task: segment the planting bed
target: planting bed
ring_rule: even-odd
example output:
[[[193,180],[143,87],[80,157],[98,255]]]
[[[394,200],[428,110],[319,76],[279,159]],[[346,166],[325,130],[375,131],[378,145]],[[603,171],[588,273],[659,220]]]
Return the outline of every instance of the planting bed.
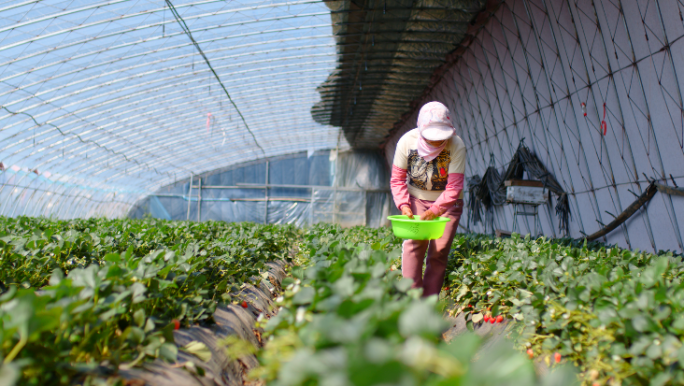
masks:
[[[572,385],[580,380],[587,385],[671,385],[684,383],[682,376],[684,320],[681,276],[684,270],[680,257],[626,251],[594,244],[513,238],[500,241],[482,236],[457,236],[441,301],[423,298],[400,273],[400,241],[387,229],[350,228],[322,225],[307,229],[271,225],[117,220],[52,221],[44,219],[0,219],[0,385],[114,385],[240,385],[246,383],[278,385]],[[545,368],[544,375],[535,370],[534,362]]]
[[[0,321],[0,356],[4,364],[0,370],[0,385],[10,385],[17,381],[23,385],[122,383],[122,379],[155,379],[153,375],[135,370],[144,365],[161,380],[154,384],[187,384],[172,368],[183,369],[190,379],[213,377],[219,382],[196,382],[203,384],[243,384],[239,371],[226,372],[225,356],[216,355],[220,342],[211,342],[213,337],[237,334],[244,339],[254,339],[251,324],[262,310],[268,312],[269,300],[264,298],[279,285],[279,266],[267,262],[285,260],[297,235],[296,228],[288,226],[264,226],[252,224],[196,223],[158,221],[84,220],[63,222],[24,218],[14,219],[0,218]],[[163,362],[175,365],[163,368]],[[225,325],[217,329],[216,321]]]
[[[277,316],[265,323],[267,343],[259,355],[262,366],[251,373],[253,377],[264,379],[272,385],[532,385],[542,384],[569,385],[577,383],[572,369],[561,366],[541,380],[536,374],[532,362],[521,353],[517,352],[504,340],[483,349],[481,338],[473,334],[459,335],[449,345],[441,337],[447,327],[435,298],[421,299],[417,290],[410,290],[411,280],[401,278],[399,266],[400,242],[386,229],[377,230],[364,228],[341,229],[336,227],[320,225],[305,232],[297,266],[292,271],[292,278],[284,280],[285,293],[275,303],[281,308]]]
[[[522,239],[516,235],[509,239],[494,239],[482,236],[463,236],[454,242],[447,284],[449,288],[447,296],[459,305],[450,311],[452,316],[460,316],[472,329],[484,323],[484,317],[501,315],[514,322],[515,330],[521,334],[517,340],[519,350],[528,352],[530,356],[552,363],[558,357],[571,361],[581,369],[583,382],[588,385],[667,385],[684,384],[684,350],[681,339],[684,334],[684,264],[681,257],[666,253],[658,255],[566,240],[556,241]]]

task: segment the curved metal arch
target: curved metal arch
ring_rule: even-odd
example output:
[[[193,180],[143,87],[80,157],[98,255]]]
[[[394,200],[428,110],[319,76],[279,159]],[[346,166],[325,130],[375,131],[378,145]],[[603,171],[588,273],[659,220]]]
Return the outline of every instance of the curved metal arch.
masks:
[[[29,198],[24,205],[24,207],[20,215],[27,215],[26,212],[32,205],[35,216],[35,212],[44,212],[44,208],[48,205],[50,200],[46,198],[52,197],[53,192],[38,187],[28,188],[28,187],[24,189],[24,192],[28,190],[33,190]],[[112,194],[106,194],[102,197],[94,196],[87,197],[87,200],[90,202],[91,206],[98,202],[100,204],[105,202],[104,200]],[[17,206],[14,204],[13,212],[9,215],[13,215],[16,210]],[[37,202],[33,203],[31,202],[35,199]],[[45,203],[41,206],[41,202]]]
[[[135,192],[133,191],[129,192],[118,189],[113,189],[102,182],[95,182],[90,186],[75,184],[64,181],[50,181],[49,184],[53,186],[68,188],[73,188],[83,190],[91,190],[105,192],[115,192],[125,194],[141,194],[145,191],[139,191]],[[36,181],[42,182],[38,178],[34,178],[28,173],[14,179],[13,185],[18,185],[25,182],[27,178],[29,182],[24,186],[29,187]],[[4,183],[0,188],[0,195],[5,186]],[[61,178],[73,178],[67,175],[62,175]],[[58,192],[58,189],[54,190]]]
[[[45,101],[30,103],[31,97],[11,101],[24,112],[35,113],[40,123],[30,122],[20,117],[10,120],[14,137],[4,142],[2,156],[7,151],[24,156],[42,167],[56,166],[61,173],[60,181],[72,181],[67,172],[77,172],[78,180],[93,178],[88,184],[93,188],[126,186],[146,192],[169,181],[177,181],[179,166],[198,172],[236,163],[241,156],[228,157],[220,148],[202,153],[203,144],[191,144],[197,132],[183,132],[180,127],[196,124],[195,117],[205,109],[219,109],[223,97],[203,93],[204,82],[209,83],[209,74],[201,70],[176,76],[158,76],[161,71],[176,72],[189,68],[171,65],[195,56],[180,53],[169,58],[156,58],[162,52],[173,52],[189,44],[150,51],[144,45],[148,38],[116,47],[124,56],[81,66],[79,75],[91,75],[61,84],[61,80],[76,75],[75,71],[57,72],[62,59],[31,71],[26,71],[26,55],[14,63],[19,72],[5,78],[9,81],[31,72],[43,78],[2,94],[14,98],[33,87],[54,86],[49,89],[41,88],[38,96],[45,96]],[[315,147],[329,147],[337,142],[337,129],[315,123],[308,112],[310,105],[318,101],[315,91],[315,82],[307,80],[315,73],[324,76],[335,68],[335,60],[310,60],[318,58],[338,56],[333,43],[325,44],[325,40],[333,35],[318,33],[312,36],[296,36],[257,43],[247,42],[236,47],[220,47],[211,52],[228,53],[216,59],[228,84],[249,107],[245,109],[248,119],[257,122],[260,134],[267,139],[280,120],[299,124],[297,134],[289,140],[278,133],[269,141],[268,156]],[[85,215],[110,209],[116,211],[131,207],[129,203],[99,208],[91,200],[112,198],[109,193],[94,193],[89,189],[82,191],[78,186],[52,187],[43,181],[20,176],[32,186],[19,200],[18,213],[55,213],[55,209],[46,209],[49,203],[62,202],[60,215]],[[314,8],[301,7],[299,15],[285,15],[266,19],[236,21],[233,26],[261,25],[276,26],[279,21],[307,18],[316,25],[306,27],[306,33],[322,28],[330,28],[330,24],[318,24],[319,17],[328,17],[329,12],[308,12]],[[87,161],[83,159],[83,153],[92,151],[93,144],[80,142],[70,135],[76,133],[117,150],[121,150],[135,159],[149,161],[154,168],[134,164],[123,158],[113,158],[101,148],[95,149]],[[263,44],[274,45],[298,41],[311,43],[301,47],[281,47],[249,53],[239,52]],[[94,48],[81,63],[113,48],[100,43],[102,35],[97,34],[89,48]],[[62,200],[44,195],[38,189],[44,188],[63,191],[70,195]],[[66,136],[37,127],[54,122],[67,131]],[[42,39],[58,40],[59,34],[43,34],[24,40],[36,42]],[[226,138],[231,142],[240,141],[241,131],[226,130]],[[177,136],[157,141],[154,136],[177,131]],[[134,202],[139,194],[116,194],[126,201]],[[172,153],[149,148],[150,142],[161,148],[179,150]],[[235,39],[238,35],[227,37],[209,36],[209,41]],[[142,25],[132,29],[120,28],[116,34],[139,31]],[[245,146],[240,153],[252,158],[254,150]],[[223,122],[230,108],[214,114]],[[183,103],[180,109],[169,104],[169,97]],[[199,27],[203,30],[235,27],[220,25],[207,28],[206,24]],[[230,63],[256,54],[256,60]],[[58,155],[65,148],[72,154],[63,159]],[[285,102],[304,106],[291,111]],[[188,18],[194,19],[210,13],[200,11]],[[111,68],[107,73],[93,74],[98,68]],[[278,54],[280,58],[258,58],[267,54]],[[144,71],[161,64],[157,73]],[[268,82],[276,70],[280,79]],[[297,51],[306,51],[306,55],[286,55]],[[184,5],[207,4],[215,1],[204,1]],[[153,171],[174,172],[157,176]],[[24,128],[28,126],[36,132],[28,134]],[[35,139],[38,143],[34,150],[30,143]],[[302,1],[297,4],[314,4],[314,1]],[[300,27],[288,27],[292,31],[304,29]],[[330,49],[330,53],[320,53],[320,49]],[[75,214],[67,204],[80,211]],[[98,2],[103,6],[116,2]],[[225,14],[235,9],[219,10]],[[145,81],[134,85],[137,78]],[[143,144],[136,149],[136,140]],[[59,55],[58,49],[48,51]],[[156,12],[145,10],[144,15]],[[154,95],[169,92],[161,97]]]
[[[136,168],[132,167],[128,168],[128,172],[125,173],[119,169],[119,173],[114,174],[102,181],[107,182],[110,180],[115,179],[119,175],[128,175],[134,172]],[[91,162],[89,167],[82,169],[82,172],[87,173],[89,169],[95,169],[105,163],[104,161],[98,163],[98,159],[95,159],[94,162]],[[221,154],[217,154],[209,157],[205,157],[198,160],[197,162],[204,162],[209,159],[213,159],[215,158],[218,160],[225,159],[225,156]],[[177,139],[175,142],[183,143],[187,140],[183,139]],[[191,154],[197,150],[195,149],[188,149],[187,152]],[[183,153],[176,153],[172,156],[178,157],[183,155]],[[76,167],[81,167],[81,169],[83,164],[79,163],[73,166]],[[106,158],[106,154],[99,158]],[[316,131],[313,132],[320,132],[320,130]]]
[[[99,186],[107,186],[106,190],[115,190],[108,187],[107,181],[93,181],[91,186],[95,189],[104,189]],[[68,174],[62,174],[62,178],[73,178],[73,173],[71,172],[76,169],[71,168],[63,169]],[[41,170],[39,169],[48,163],[44,162],[33,166],[34,170],[35,169]],[[155,179],[150,178],[144,179],[146,178],[139,178],[142,180],[155,181]],[[20,179],[21,182],[28,175],[24,175]],[[123,192],[123,189],[115,189],[116,191]],[[53,181],[58,184],[62,181]],[[79,164],[74,166],[82,166],[82,163]],[[67,181],[63,181],[63,183],[68,183]]]
[[[164,129],[158,129],[158,131],[171,132],[175,132],[174,128],[165,127]],[[183,115],[175,115],[167,119],[170,120],[176,121],[180,118],[183,118]],[[296,112],[291,114],[283,114],[278,117],[284,118],[288,118],[291,116],[297,116]],[[183,143],[187,142],[186,138],[180,138],[175,141]],[[180,126],[186,126],[185,121],[180,121],[175,125]],[[271,114],[278,113],[279,109],[275,111],[267,112],[262,114]],[[190,132],[187,136],[194,138],[196,134]],[[307,98],[302,100],[310,101],[311,99]],[[194,112],[190,112],[186,114],[195,114]],[[175,152],[174,155],[176,157],[179,155]],[[162,122],[156,122],[159,123],[164,123]],[[236,136],[232,136],[233,138]],[[165,142],[165,144],[169,144]]]
[[[18,72],[4,78],[0,78],[0,82],[6,82],[19,76],[40,71],[55,66],[64,64],[69,62],[112,51],[122,47],[139,45],[149,43],[149,40],[132,42],[113,47],[108,47],[99,50],[89,51],[83,54],[69,57],[55,62],[51,62],[42,66],[33,67],[23,72]],[[171,46],[166,46],[159,49],[151,50],[117,58],[109,61],[99,62],[91,66],[82,67],[67,73],[60,73],[59,75],[76,73],[85,70],[139,57],[156,54],[192,46],[192,43],[184,43]],[[276,39],[263,42],[258,42],[246,44],[239,46],[232,46],[221,49],[208,50],[204,52],[214,52],[232,49],[243,48],[274,43],[304,40],[333,39],[335,35],[324,35],[304,36],[285,39]],[[254,32],[255,33],[222,36],[210,39],[206,39],[197,43],[201,43],[211,44],[219,41],[256,35],[263,36],[267,32]],[[12,64],[16,64],[27,59],[14,59],[4,63],[0,63],[0,67]],[[292,28],[292,30],[313,29],[322,28],[322,25]],[[58,48],[42,51],[34,56],[39,56],[58,51],[60,50]],[[287,30],[274,30],[269,33],[281,33]],[[198,56],[197,52],[178,57],[189,56]],[[327,46],[335,47],[334,43]],[[175,35],[184,35],[182,32]]]
[[[61,116],[55,118],[55,119],[44,122],[42,125],[51,124],[67,116],[73,116],[87,110],[90,110],[96,107],[107,104],[116,102],[123,99],[130,99],[132,95],[141,95],[149,93],[147,89],[146,91],[133,94],[127,94],[121,97],[105,101],[99,104],[91,105]],[[154,89],[155,92],[168,87],[177,87],[179,83],[174,83],[163,87]],[[51,114],[59,110],[60,109],[53,109],[42,113],[36,116]],[[181,85],[192,82],[197,82],[197,80],[188,80],[190,81],[181,83]],[[18,123],[5,127],[9,129],[18,124]],[[202,85],[195,88],[202,88],[207,87],[206,85]],[[292,71],[291,73],[300,73],[303,71]],[[156,80],[146,83],[148,84],[156,83]],[[98,96],[89,98],[94,99],[102,96],[99,94]],[[266,90],[268,88],[263,88],[258,91]],[[68,125],[62,125],[62,127],[68,127]],[[0,143],[5,140],[4,139],[0,139]],[[181,77],[181,75],[171,78]],[[33,125],[29,129],[33,129]],[[4,148],[0,150],[4,150],[7,148]],[[9,138],[13,140],[13,137]],[[267,75],[261,76],[266,77]],[[244,87],[250,86],[248,85]]]
[[[161,8],[156,10],[139,13],[132,15],[124,15],[119,17],[101,20],[87,24],[81,24],[74,27],[62,29],[45,35],[40,35],[36,38],[28,39],[8,45],[0,47],[0,52],[7,49],[34,42],[63,34],[68,33],[87,28],[94,27],[104,24],[109,24],[113,22],[128,18],[131,18],[147,14],[153,14],[162,11],[167,8]],[[250,24],[284,20],[316,16],[324,16],[329,15],[329,12],[314,13],[295,15],[289,15],[270,18],[265,18],[257,20],[242,21],[234,23],[217,25],[213,28],[225,28],[228,26],[242,26]],[[184,20],[199,19],[208,15],[193,15],[195,16],[184,17]],[[229,13],[234,13],[234,11],[223,11],[221,12],[214,12],[209,15],[214,16]],[[4,32],[10,29],[16,29],[17,25],[4,28],[0,28],[0,33]],[[166,23],[175,25],[175,21],[170,20],[167,22],[157,23],[156,27]],[[308,1],[305,3],[317,3],[317,1]],[[34,22],[39,21],[39,18],[31,21]],[[276,6],[272,6],[268,8],[279,8]],[[195,32],[191,28],[190,32]],[[119,0],[123,2],[128,0]]]
[[[54,98],[48,100],[44,100],[40,103],[22,109],[22,112],[36,108],[39,106],[48,104],[58,100],[74,96],[83,93],[96,90],[103,87],[126,80],[142,77],[139,73],[135,75],[120,79],[115,82],[107,82],[104,84],[100,84],[86,88],[82,88],[77,91]],[[98,94],[95,96],[74,102],[61,108],[69,107],[73,104],[80,103],[84,101],[100,98],[104,96],[121,92],[127,89],[134,89],[134,88],[193,75],[202,72],[211,72],[208,69],[195,71],[189,75],[185,73],[164,78],[159,78],[139,84],[103,94]],[[275,68],[286,68],[295,66],[298,64],[288,64],[284,65],[269,67],[265,69],[261,68],[234,72],[227,74],[233,76],[257,71],[268,70],[272,70]],[[188,65],[172,66],[177,68],[190,66]],[[44,112],[34,116],[38,117],[49,112]],[[30,100],[30,98],[25,98],[14,103],[22,101]],[[54,89],[43,92],[42,94],[54,91]],[[308,62],[311,63],[328,63],[327,62]],[[217,70],[224,67],[216,67]],[[333,55],[322,55],[325,56],[335,56]],[[208,76],[207,79],[213,79]],[[276,62],[276,59],[271,60]],[[152,73],[160,71],[153,71]]]
[[[57,110],[53,110],[45,113],[43,114],[48,114],[53,112]],[[59,119],[61,119],[65,116],[61,116],[56,118],[55,121]],[[125,98],[130,98],[130,95],[126,95]],[[85,136],[88,133],[82,133],[80,134]],[[80,111],[76,111],[73,115],[77,114]],[[11,136],[11,137],[7,139],[13,139],[14,136]],[[90,106],[86,109],[89,109],[93,107],[92,106]],[[2,149],[5,150],[8,148],[6,147]],[[45,123],[52,123],[49,121]],[[83,108],[85,109],[87,108]],[[72,130],[73,132],[73,129]]]
[[[23,3],[20,3],[12,5],[7,6],[3,8],[0,8],[0,12],[2,12],[16,8],[22,7],[29,4],[34,3],[38,3],[42,0],[32,0],[28,1],[24,1]]]
[[[272,154],[268,156],[276,156],[282,154],[286,154],[293,151],[301,151],[306,150],[307,147],[303,147],[298,149],[293,149],[290,144],[283,144],[283,145],[270,148]],[[194,174],[201,174],[213,170],[227,167],[240,162],[240,159],[236,157],[234,162],[230,162],[217,167],[213,167],[206,169],[198,169]],[[172,180],[155,180],[156,183],[150,186],[148,191],[149,193],[161,187],[169,184]],[[307,145],[317,148],[328,148],[331,144],[327,141],[316,141],[307,143]],[[225,159],[224,155],[217,154],[216,156],[202,160],[201,164],[204,165],[213,161],[218,160]],[[313,134],[316,134],[318,131],[314,129]],[[177,179],[172,181],[175,182],[180,181]],[[191,150],[187,150],[189,153]]]
[[[54,119],[53,121],[56,121],[65,117],[63,116]],[[262,88],[264,89],[258,90],[259,91],[264,91],[272,88]],[[6,139],[12,140],[16,134]],[[0,148],[0,152],[7,149],[12,146],[1,149]],[[84,110],[88,109],[88,110],[92,108],[92,106],[90,106],[83,109]],[[126,106],[115,106],[118,108],[124,108],[128,106]],[[200,88],[207,87],[203,85],[202,86],[198,86],[195,88]],[[73,115],[77,114],[81,111],[75,111]],[[64,127],[68,127],[71,123],[66,124],[68,125],[62,126]],[[130,97],[130,95],[128,95],[123,98],[127,98],[126,99]],[[72,131],[79,128],[80,127],[77,127],[72,129]],[[299,86],[303,84],[295,84],[297,85],[292,85],[295,86]],[[50,121],[48,121],[43,124],[49,123],[53,123]],[[47,113],[51,113],[57,110],[53,110],[49,112]],[[111,101],[112,100],[104,102],[102,103],[107,103]],[[29,130],[33,129],[33,127],[32,126]],[[60,134],[55,134],[56,137]],[[291,85],[284,85],[289,87]],[[110,112],[113,110],[110,110],[106,112]],[[81,118],[77,120],[81,121]],[[16,144],[18,143],[12,143],[14,144],[12,145]],[[1,143],[3,141],[1,140],[0,140]]]
[[[182,144],[187,142],[187,138],[180,137],[182,138],[177,138],[174,142],[179,143],[177,144]],[[177,158],[184,156],[176,152],[172,155],[168,155],[168,157],[172,157]],[[232,141],[239,136],[237,135],[231,135],[230,137],[225,138]],[[288,114],[282,115],[280,116],[284,118],[289,118],[289,116],[297,116],[294,112],[293,114],[286,115]],[[216,140],[222,140],[221,134],[216,133]],[[190,133],[186,136],[195,137],[196,133]],[[176,116],[169,118],[174,120],[179,117]],[[173,129],[168,130],[173,132]],[[273,143],[270,140],[269,143]],[[168,144],[168,142],[165,143]],[[183,124],[178,124],[181,125]]]
[[[195,53],[179,55],[174,57],[164,57],[160,59],[118,69],[117,70],[99,74],[73,82],[62,84],[58,87],[44,91],[39,94],[34,94],[32,97],[43,94],[48,94],[64,88],[72,87],[81,83],[118,74],[139,68],[153,67],[157,64],[174,61],[196,56]],[[120,58],[105,62],[99,62],[91,66],[83,67],[70,71],[22,85],[4,93],[0,93],[0,97],[11,94],[18,91],[22,91],[38,85],[53,81],[62,77],[77,74],[84,71],[137,57],[150,55],[149,52],[128,57]],[[285,52],[332,46],[327,44],[290,47],[272,50],[266,50],[254,52],[249,52],[214,58],[212,58],[213,62],[233,59],[241,57],[252,56],[265,53]],[[224,66],[223,68],[237,67],[276,61],[281,58],[268,58],[270,59],[244,62],[240,62],[230,66]],[[322,53],[320,54],[302,55],[282,58],[286,60],[306,59],[310,57],[331,56],[335,55],[334,51],[329,54]],[[182,64],[182,65],[167,67],[153,71],[149,71],[146,73],[159,73],[181,67],[189,66],[191,64]],[[229,48],[210,50],[205,51],[205,53],[226,51],[245,47],[229,47]],[[19,99],[7,105],[8,106],[31,99],[31,96],[23,99]],[[14,76],[25,75],[36,71],[32,69],[23,73],[14,74]],[[128,78],[139,76],[137,73],[130,76]],[[250,44],[249,46],[258,45],[256,44]],[[5,81],[5,79],[0,79],[0,81]]]
[[[100,35],[94,38],[90,38],[68,43],[64,45],[51,48],[42,51],[38,51],[19,58],[12,59],[6,62],[0,63],[0,67],[16,63],[33,58],[42,56],[53,52],[88,43],[98,39],[104,39],[144,29],[158,27],[162,24],[156,24],[150,24],[143,27],[136,27],[123,32],[117,32],[108,34]],[[330,28],[330,24],[318,24],[314,25],[300,26],[286,28],[246,33],[234,35],[222,36],[210,39],[198,40],[198,44],[215,43],[222,40],[226,40],[242,38],[253,36],[262,36],[273,33],[281,33],[295,31],[300,31],[309,29]],[[185,36],[184,32],[178,32],[126,43],[112,47],[106,47],[100,50],[90,51],[82,55],[70,57],[66,61],[77,59],[82,59],[91,56],[129,46],[134,46],[149,43],[155,40],[166,39],[177,36]],[[224,27],[218,26],[211,26],[213,27],[198,28],[190,32],[201,32]],[[191,42],[175,45],[173,48],[178,49],[192,46]],[[327,35],[332,39],[335,35]],[[163,52],[163,49],[155,52]],[[52,63],[47,66],[54,65]],[[317,38],[315,36],[310,38]]]
[[[272,146],[268,149],[271,154],[268,154],[269,158],[271,156],[283,154],[279,149],[282,148],[292,150],[292,144],[282,144],[278,146]],[[325,148],[330,148],[333,144],[328,141],[314,141],[306,143],[309,145],[300,149],[305,151],[307,147],[313,146]],[[209,158],[205,158],[201,161],[196,161],[201,165],[205,165],[210,162],[218,161],[227,159],[224,154],[218,154]],[[222,163],[222,166],[202,169],[195,169],[195,174],[203,173],[207,171],[229,166],[239,161],[227,162]],[[316,134],[320,134],[320,129],[311,130],[311,133]],[[305,133],[309,133],[304,130],[299,130]],[[193,150],[185,150],[185,152],[190,152]],[[189,168],[193,168],[192,164]]]
[[[52,137],[58,137],[59,135],[60,134],[56,134]],[[51,139],[50,138],[50,137],[43,141],[47,141],[46,142]],[[1,150],[5,150],[9,147],[6,147]],[[73,142],[76,144],[79,142],[75,141]],[[305,84],[298,84],[301,85],[307,85]],[[204,87],[202,86],[197,86],[200,87]],[[138,130],[140,129],[138,126]],[[28,142],[28,140],[25,141]]]
[[[119,174],[124,174],[128,175],[128,173],[121,172],[116,174],[115,174],[106,179],[101,182],[104,184],[109,180],[115,178]],[[96,158],[91,164],[90,168],[94,168],[98,167],[102,164],[96,161],[99,160]],[[185,142],[185,139],[177,139],[176,142]],[[105,154],[101,155],[100,154],[100,158],[105,158],[108,156]],[[73,166],[77,167],[83,166],[79,163]],[[312,130],[312,132],[319,132],[322,130]],[[212,156],[213,157],[222,157],[222,155]],[[132,168],[128,169],[132,171],[136,169],[132,167]],[[176,157],[180,154],[175,153],[177,154],[172,155]],[[112,169],[112,164],[108,166]],[[194,150],[190,149],[189,152]],[[84,173],[87,169],[83,170]],[[114,165],[114,169],[117,164]],[[41,167],[42,165],[37,166]],[[285,144],[288,145],[290,144]]]
[[[151,133],[155,133],[158,131],[169,131],[173,132],[175,130],[166,126],[155,131],[150,132],[145,130],[138,126],[136,130],[140,132],[145,132],[146,136]],[[216,97],[208,97],[204,100],[213,100],[215,106],[217,104],[221,101],[216,101]],[[156,112],[160,110],[168,110],[168,107],[164,107],[164,108],[148,112],[150,116],[151,115]],[[178,122],[178,126],[185,125],[185,122]],[[148,120],[148,118],[140,116],[140,120]],[[136,122],[127,123],[126,127],[130,125],[136,124]],[[172,119],[175,121],[177,121],[178,116],[174,116]],[[158,125],[164,121],[157,121],[154,124]],[[125,118],[118,121],[119,123],[128,119],[129,118]],[[126,112],[130,112],[135,113],[135,110],[130,110]],[[302,100],[306,100],[303,98],[301,98],[296,101]],[[201,98],[199,101],[200,102],[204,101]],[[107,125],[102,125],[99,127],[103,127]],[[211,108],[211,105],[206,106]],[[182,98],[181,96],[176,99]],[[307,84],[311,86],[311,83]],[[48,139],[42,141],[48,141]],[[305,98],[308,100],[310,98]],[[124,113],[119,113],[122,114]]]
[[[16,209],[16,203],[19,199],[23,197],[25,192],[28,190],[32,190],[39,189],[36,187],[32,187],[31,184],[39,179],[36,178],[29,178],[29,183],[27,184],[20,190],[16,186],[13,191],[18,194],[13,201],[14,205],[12,205],[12,211],[9,216],[13,216]],[[14,181],[13,187],[22,183],[24,179],[28,176],[28,174],[23,176],[18,181]],[[66,187],[72,191],[75,189],[80,189],[81,192],[85,192],[86,189],[83,189],[83,187],[71,186],[73,187]],[[3,184],[0,188],[0,194],[1,194],[7,184]],[[0,215],[4,214],[6,206],[0,211]],[[28,205],[33,196],[33,193],[27,202],[26,205]],[[132,198],[131,201],[135,200],[135,198]],[[12,187],[9,188],[12,189]]]

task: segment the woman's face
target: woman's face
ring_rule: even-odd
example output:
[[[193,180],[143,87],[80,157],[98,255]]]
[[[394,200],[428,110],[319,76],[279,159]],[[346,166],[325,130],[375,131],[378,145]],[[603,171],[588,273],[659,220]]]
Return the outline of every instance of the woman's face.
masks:
[[[427,143],[434,147],[439,147],[446,141],[435,141],[425,140]]]

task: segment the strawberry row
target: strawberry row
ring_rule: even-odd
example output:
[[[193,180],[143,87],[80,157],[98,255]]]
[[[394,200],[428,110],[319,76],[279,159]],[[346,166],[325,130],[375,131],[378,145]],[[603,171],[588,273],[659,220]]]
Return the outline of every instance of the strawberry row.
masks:
[[[458,238],[454,243],[447,281],[447,296],[460,306],[457,311],[465,313],[470,327],[474,328],[482,316],[481,310],[491,309],[491,315],[512,319],[521,335],[518,341],[520,349],[533,357],[562,357],[576,364],[582,371],[583,382],[587,385],[640,385],[644,384],[663,385],[684,383],[684,306],[684,264],[681,257],[668,252],[657,254],[624,250],[614,247],[568,240],[524,239],[517,235],[507,239],[496,239],[485,236],[468,235]]]
[[[237,302],[229,293],[239,293],[247,282],[257,284],[268,269],[266,262],[286,258],[300,231],[290,226],[267,226],[252,224],[198,223],[151,220],[112,220],[98,219],[63,221],[35,218],[0,218],[0,357],[4,384],[43,385],[63,385],[86,381],[109,369],[131,368],[156,358],[175,363],[179,354],[174,341],[174,329],[213,324],[215,311],[219,305]]]
[[[575,384],[576,376],[566,367],[560,366],[544,380],[538,379],[531,362],[504,341],[484,349],[480,338],[473,334],[462,334],[447,344],[441,337],[447,327],[436,298],[421,298],[419,291],[411,288],[411,280],[402,278],[397,266],[400,252],[400,242],[386,229],[353,228],[347,229],[326,225],[319,225],[306,231],[291,276],[283,281],[284,294],[275,301],[279,309],[278,315],[264,324],[266,341],[265,348],[258,354],[261,366],[250,375],[273,386],[296,386],[320,384],[351,385],[372,385],[391,384],[431,386],[460,384],[464,386],[517,384],[534,385],[551,382],[561,386]],[[473,360],[479,351],[479,360]]]

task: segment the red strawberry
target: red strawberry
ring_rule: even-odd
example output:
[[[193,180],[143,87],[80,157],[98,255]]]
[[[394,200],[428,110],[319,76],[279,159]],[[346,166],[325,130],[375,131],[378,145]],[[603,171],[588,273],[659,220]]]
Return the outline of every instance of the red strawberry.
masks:
[[[490,323],[493,324],[496,322],[496,318],[492,317],[490,319]]]
[[[485,315],[484,318],[484,322],[488,322],[490,318],[489,315]]]
[[[246,301],[243,301],[241,305],[243,309],[244,307],[245,309],[248,308],[248,305]]]
[[[527,352],[528,355],[530,359],[533,359],[534,355],[534,353],[532,349],[528,349]]]
[[[180,323],[177,319],[173,319],[172,322],[174,326],[174,330],[178,330],[180,327]]]
[[[561,354],[557,352],[554,355],[554,359],[556,363],[560,363],[561,359]]]
[[[502,322],[504,318],[503,319],[503,315],[498,315],[496,318],[496,323],[500,323]]]

